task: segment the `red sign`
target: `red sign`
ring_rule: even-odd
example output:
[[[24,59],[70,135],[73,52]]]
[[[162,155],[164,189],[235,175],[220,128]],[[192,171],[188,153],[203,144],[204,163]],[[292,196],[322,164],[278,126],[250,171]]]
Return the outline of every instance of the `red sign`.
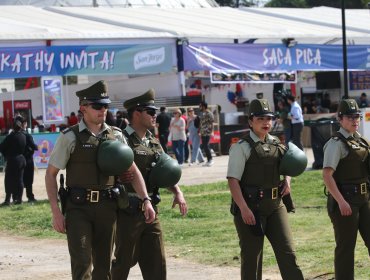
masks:
[[[14,108],[15,110],[30,109],[31,107],[31,102],[29,101],[14,101]]]

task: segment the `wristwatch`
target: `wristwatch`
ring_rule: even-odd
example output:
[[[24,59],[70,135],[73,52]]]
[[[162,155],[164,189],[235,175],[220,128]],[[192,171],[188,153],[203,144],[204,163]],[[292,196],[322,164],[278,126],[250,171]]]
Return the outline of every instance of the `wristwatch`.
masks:
[[[144,213],[145,209],[145,201],[149,201],[151,204],[152,199],[150,197],[146,197],[142,199],[142,210]]]

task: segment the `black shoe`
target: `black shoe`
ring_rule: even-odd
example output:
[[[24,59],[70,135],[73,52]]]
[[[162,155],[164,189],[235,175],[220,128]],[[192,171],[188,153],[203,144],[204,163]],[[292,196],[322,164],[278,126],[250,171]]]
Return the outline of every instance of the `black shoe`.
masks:
[[[10,202],[8,201],[4,201],[4,202],[0,204],[0,207],[3,207],[10,206]]]
[[[28,199],[28,203],[35,203],[38,201],[34,198],[32,199]]]
[[[20,200],[15,200],[14,199],[13,204],[16,205],[22,204],[22,201]]]

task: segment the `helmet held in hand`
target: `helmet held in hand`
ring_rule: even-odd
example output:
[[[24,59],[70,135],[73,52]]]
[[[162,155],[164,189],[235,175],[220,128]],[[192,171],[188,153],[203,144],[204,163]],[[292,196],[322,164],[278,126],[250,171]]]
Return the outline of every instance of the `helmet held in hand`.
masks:
[[[99,145],[97,157],[97,163],[100,170],[104,175],[110,176],[121,175],[123,172],[128,170],[131,166],[134,160],[134,155],[132,149],[127,145],[119,141],[111,140],[106,140]]]

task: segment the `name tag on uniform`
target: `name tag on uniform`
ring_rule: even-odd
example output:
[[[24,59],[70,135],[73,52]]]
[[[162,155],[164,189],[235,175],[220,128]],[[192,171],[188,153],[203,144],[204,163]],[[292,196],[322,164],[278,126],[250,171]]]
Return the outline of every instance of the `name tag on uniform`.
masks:
[[[135,154],[142,155],[147,155],[146,151],[143,151],[139,150],[135,152],[137,153]]]
[[[94,145],[90,144],[83,144],[82,147],[85,148],[89,149],[90,148],[94,148]]]
[[[263,149],[265,152],[269,152],[271,150],[270,147],[264,146],[263,145]]]

